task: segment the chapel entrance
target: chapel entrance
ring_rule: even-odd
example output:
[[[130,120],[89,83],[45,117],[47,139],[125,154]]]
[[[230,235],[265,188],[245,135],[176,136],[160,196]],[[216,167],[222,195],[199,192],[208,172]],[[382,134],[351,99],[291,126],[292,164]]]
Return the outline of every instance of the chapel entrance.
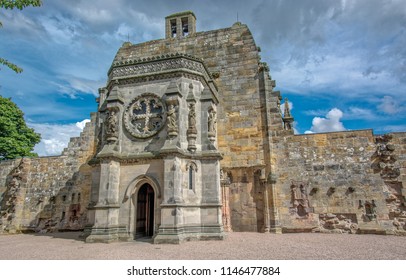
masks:
[[[137,198],[136,221],[136,231],[135,238],[145,237],[149,237],[153,236],[154,232],[154,197],[155,197],[153,188],[149,184],[145,183],[141,187],[138,192]]]

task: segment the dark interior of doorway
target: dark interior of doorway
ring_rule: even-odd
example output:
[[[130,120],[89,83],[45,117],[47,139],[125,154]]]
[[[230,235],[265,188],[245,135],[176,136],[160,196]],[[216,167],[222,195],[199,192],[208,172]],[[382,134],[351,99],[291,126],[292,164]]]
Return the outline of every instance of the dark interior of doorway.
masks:
[[[152,237],[154,233],[154,190],[149,184],[145,184],[141,186],[138,192],[137,200],[136,225],[136,234],[135,238]]]

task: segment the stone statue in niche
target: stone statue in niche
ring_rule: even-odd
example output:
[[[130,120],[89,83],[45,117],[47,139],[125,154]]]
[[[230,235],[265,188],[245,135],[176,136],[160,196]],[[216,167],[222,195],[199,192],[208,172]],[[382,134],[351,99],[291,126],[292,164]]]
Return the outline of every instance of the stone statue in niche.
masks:
[[[214,134],[216,133],[216,125],[217,121],[216,116],[216,111],[213,109],[212,108],[209,112],[208,117],[208,132]]]
[[[311,211],[309,204],[308,196],[307,191],[307,184],[298,182],[293,182],[293,180],[290,189],[291,187],[291,199],[292,207],[290,208],[290,212],[297,215],[298,217],[302,218],[306,218]]]
[[[176,107],[174,104],[170,104],[168,109],[167,116],[167,120],[168,134],[169,138],[176,137],[178,134],[177,118]]]
[[[116,110],[112,109],[113,110],[109,110],[108,113],[106,121],[106,139],[108,143],[112,143],[118,140],[118,116]]]
[[[196,117],[195,106],[195,102],[194,104],[193,102],[189,104],[189,108],[188,123],[188,131],[192,132],[196,132]]]
[[[211,108],[208,113],[208,137],[211,142],[213,142],[215,141],[216,133],[216,126],[217,120],[216,111],[212,108]]]

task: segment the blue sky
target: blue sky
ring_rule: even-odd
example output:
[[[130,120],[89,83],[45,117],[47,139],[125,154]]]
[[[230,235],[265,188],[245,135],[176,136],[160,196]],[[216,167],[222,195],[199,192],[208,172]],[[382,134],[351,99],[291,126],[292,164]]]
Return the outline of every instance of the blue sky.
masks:
[[[277,88],[291,103],[297,133],[348,130],[372,128],[376,134],[406,130],[406,0],[300,0],[270,0],[184,1],[78,0],[72,1],[54,0],[45,1],[40,8],[27,8],[22,11],[0,11],[0,21],[4,24],[0,31],[0,55],[24,68],[24,73],[17,74],[2,66],[0,73],[0,94],[13,99],[24,112],[27,123],[42,135],[43,141],[34,149],[41,155],[55,155],[60,153],[71,137],[79,134],[91,112],[97,111],[95,100],[98,88],[105,85],[109,68],[117,50],[128,37],[133,44],[164,37],[164,19],[168,14],[191,9],[196,15],[198,32],[229,27],[238,19],[249,27],[262,51],[262,60],[268,63],[272,78],[276,80]]]

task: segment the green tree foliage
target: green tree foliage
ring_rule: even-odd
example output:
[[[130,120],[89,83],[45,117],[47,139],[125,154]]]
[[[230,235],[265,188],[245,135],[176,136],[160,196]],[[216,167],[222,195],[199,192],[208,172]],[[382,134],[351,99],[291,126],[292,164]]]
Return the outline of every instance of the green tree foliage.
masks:
[[[0,0],[0,8],[8,10],[17,9],[21,10],[26,7],[30,6],[37,7],[42,5],[40,4],[42,4],[40,0]],[[22,73],[23,69],[5,59],[0,57],[0,65],[4,65],[8,67],[17,73]],[[2,27],[2,23],[0,21],[0,27]]]
[[[24,114],[10,98],[5,98],[0,95],[0,160],[12,159],[27,156],[37,156],[37,154],[32,152],[35,145],[40,142],[41,136],[31,128],[27,127],[24,118]]]

